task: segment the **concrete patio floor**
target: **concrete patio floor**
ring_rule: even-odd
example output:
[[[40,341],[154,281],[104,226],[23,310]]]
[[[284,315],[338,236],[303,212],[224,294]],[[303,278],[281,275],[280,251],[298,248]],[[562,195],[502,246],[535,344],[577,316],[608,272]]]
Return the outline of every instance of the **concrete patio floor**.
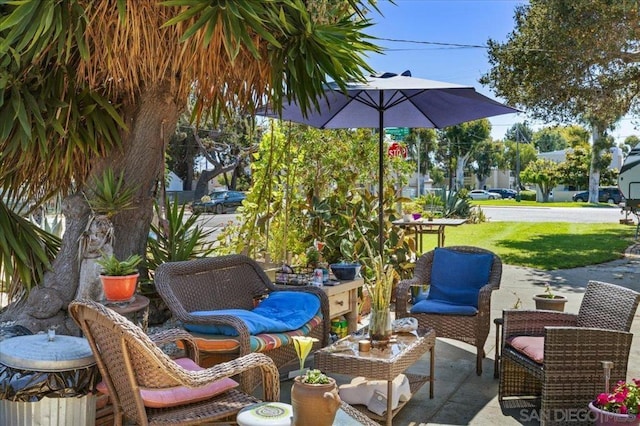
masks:
[[[428,386],[424,386],[394,418],[393,424],[401,426],[440,425],[539,425],[534,410],[515,408],[503,412],[498,402],[498,379],[494,378],[495,329],[493,325],[485,346],[487,356],[484,361],[482,377],[475,374],[475,353],[473,347],[453,340],[437,338],[436,345],[435,392],[434,399],[429,399]],[[504,265],[500,290],[494,292],[492,298],[492,318],[501,317],[501,310],[513,307],[518,297],[522,300],[522,309],[534,309],[533,295],[539,293],[546,282],[551,283],[556,292],[569,298],[564,311],[577,312],[588,280],[604,281],[640,291],[640,243],[628,249],[626,258],[599,265],[556,271],[543,271],[527,268]],[[636,314],[632,328],[635,338],[632,346],[628,369],[628,378],[640,378],[640,310]],[[408,370],[428,372],[428,354]],[[281,401],[290,401],[291,380],[281,382],[282,390]],[[348,382],[350,378],[332,375],[341,383]]]

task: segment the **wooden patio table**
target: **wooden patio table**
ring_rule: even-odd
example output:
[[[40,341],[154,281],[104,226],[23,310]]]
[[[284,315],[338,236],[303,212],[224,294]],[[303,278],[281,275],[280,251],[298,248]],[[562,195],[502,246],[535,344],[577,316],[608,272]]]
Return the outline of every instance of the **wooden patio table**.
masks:
[[[443,247],[445,243],[445,228],[448,226],[459,226],[467,222],[467,219],[439,218],[435,218],[431,220],[424,218],[420,218],[420,219],[408,221],[402,220],[398,220],[391,222],[395,225],[400,227],[413,228],[416,240],[417,240],[419,253],[423,254],[422,234],[437,234],[437,247]]]
[[[365,406],[355,405],[353,406],[375,420],[386,420],[386,425],[391,426],[393,417],[407,402],[400,402],[396,409],[392,411],[392,401],[393,381],[397,376],[405,371],[426,353],[430,351],[430,362],[429,375],[407,374],[412,395],[416,392],[428,381],[430,388],[430,398],[433,398],[434,386],[435,346],[436,334],[433,329],[425,329],[410,333],[398,333],[385,350],[372,349],[367,352],[359,352],[358,347],[359,337],[349,336],[340,340],[335,343],[316,352],[314,356],[315,367],[326,373],[333,373],[351,376],[361,376],[373,380],[387,380],[387,408],[385,417],[381,417],[370,411]]]

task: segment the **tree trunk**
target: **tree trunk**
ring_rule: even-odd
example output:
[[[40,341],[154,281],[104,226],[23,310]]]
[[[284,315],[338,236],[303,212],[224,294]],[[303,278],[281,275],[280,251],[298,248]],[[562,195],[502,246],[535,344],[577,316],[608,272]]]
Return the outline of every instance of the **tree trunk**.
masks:
[[[456,184],[458,190],[464,187],[464,173],[465,167],[469,157],[468,153],[464,155],[458,155],[456,162]]]
[[[603,127],[592,123],[592,152],[590,164],[589,181],[589,203],[599,203],[599,192],[600,170],[598,165],[601,154],[601,143],[599,143],[600,139],[605,137]]]
[[[456,173],[455,177],[456,181],[456,189],[459,190],[464,187],[464,163],[461,156],[457,156],[456,169]]]
[[[181,108],[176,104],[170,91],[170,86],[159,84],[144,91],[136,99],[137,103],[124,106],[122,115],[129,130],[122,135],[123,148],[112,152],[109,156],[97,161],[91,172],[93,176],[100,176],[104,169],[111,168],[117,173],[123,170],[126,184],[137,186],[134,209],[122,211],[114,216],[115,236],[114,252],[119,260],[133,253],[144,255],[147,237],[153,213],[153,205],[158,179],[163,179],[165,150],[170,136],[175,128]],[[52,270],[45,275],[42,285],[34,287],[26,301],[10,304],[0,317],[0,321],[14,321],[36,333],[47,329],[51,326],[58,326],[58,334],[78,334],[79,330],[71,318],[66,315],[66,308],[75,296],[79,281],[78,240],[85,228],[91,212],[83,195],[79,192],[67,197],[62,203],[66,226],[60,251],[52,264]],[[89,178],[88,185],[94,180]]]

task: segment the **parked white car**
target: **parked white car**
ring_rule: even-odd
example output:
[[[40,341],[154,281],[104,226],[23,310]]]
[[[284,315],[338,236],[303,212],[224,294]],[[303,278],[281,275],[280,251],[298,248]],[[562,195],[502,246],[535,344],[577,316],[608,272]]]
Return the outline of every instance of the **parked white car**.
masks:
[[[487,190],[473,190],[468,193],[468,196],[474,200],[500,199],[502,198],[500,194],[486,191]]]

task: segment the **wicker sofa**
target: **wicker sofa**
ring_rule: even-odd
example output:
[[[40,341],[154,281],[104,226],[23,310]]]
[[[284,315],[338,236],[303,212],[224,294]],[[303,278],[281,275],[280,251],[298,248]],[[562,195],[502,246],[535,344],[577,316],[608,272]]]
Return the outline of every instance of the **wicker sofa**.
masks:
[[[588,403],[605,389],[605,381],[602,361],[610,361],[614,363],[610,375],[610,384],[626,379],[628,359],[633,335],[629,332],[640,298],[640,294],[632,290],[605,282],[589,281],[578,314],[540,310],[504,310],[503,315],[503,335],[500,365],[499,400],[503,408],[517,406],[520,399],[531,398],[540,399],[540,419],[542,425],[561,425],[567,422],[566,413],[586,412]],[[585,415],[583,424],[592,424]]]
[[[432,273],[434,269],[434,260],[437,250],[446,250],[442,249],[433,250],[424,254],[416,261],[413,278],[399,282],[396,288],[396,318],[413,317],[417,319],[420,327],[430,327],[435,329],[437,337],[456,339],[476,347],[476,371],[479,376],[482,372],[482,362],[485,355],[484,346],[490,330],[491,302],[491,295],[493,291],[499,288],[502,274],[502,263],[500,257],[491,252],[481,248],[469,246],[446,246],[447,251],[462,255],[460,259],[463,264],[455,266],[451,265],[438,265],[453,272],[467,269],[464,255],[483,255],[490,259],[485,276],[479,282],[480,288],[475,290],[478,295],[473,302],[473,306],[469,306],[469,311],[463,314],[434,312],[420,313],[413,312],[410,304],[411,292],[412,287],[430,286],[432,282]]]
[[[297,355],[290,339],[295,335],[306,335],[319,339],[314,345],[313,351],[327,345],[330,331],[329,304],[327,296],[320,288],[308,286],[299,287],[274,285],[256,261],[244,255],[227,255],[224,256],[166,263],[157,268],[155,278],[156,289],[172,312],[175,318],[185,324],[229,326],[236,330],[238,335],[234,337],[204,334],[192,332],[201,354],[201,365],[207,366],[226,361],[254,352],[261,352],[273,359],[278,368],[298,361]],[[288,291],[311,293],[320,299],[320,313],[303,328],[286,333],[251,335],[247,326],[240,318],[230,315],[192,315],[193,312],[231,309],[252,310],[259,299],[275,292]],[[252,372],[241,375],[240,382],[245,391],[250,392],[260,383],[260,376]]]

